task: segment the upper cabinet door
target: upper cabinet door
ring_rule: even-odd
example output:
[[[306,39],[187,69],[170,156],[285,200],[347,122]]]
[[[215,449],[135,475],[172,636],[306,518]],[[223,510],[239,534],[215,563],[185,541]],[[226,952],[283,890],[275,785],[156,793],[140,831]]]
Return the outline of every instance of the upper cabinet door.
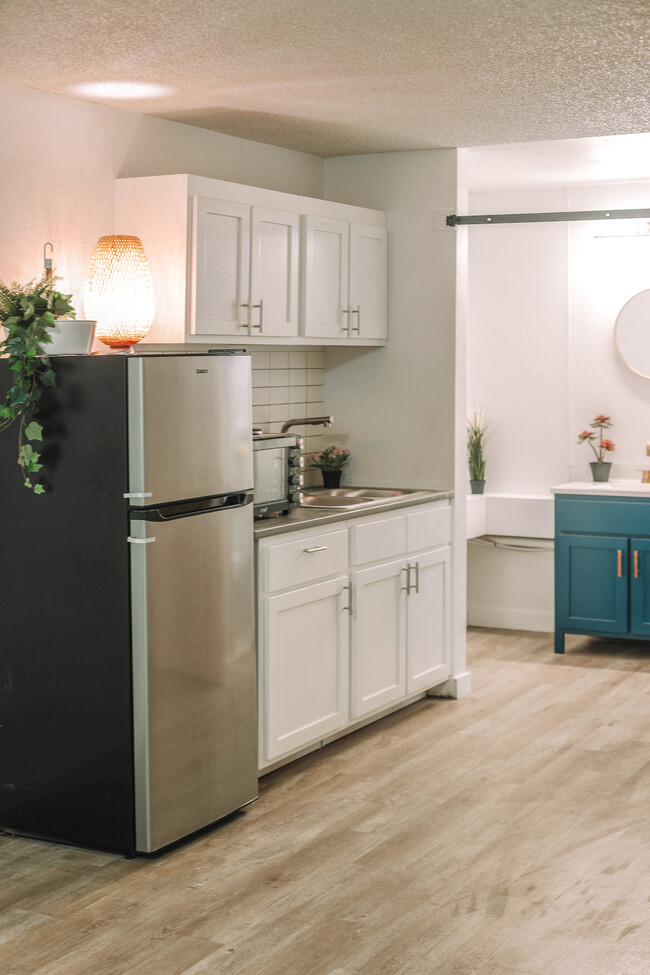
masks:
[[[303,332],[305,336],[340,339],[349,336],[350,312],[348,298],[349,225],[346,221],[305,215],[303,219]]]
[[[299,215],[294,212],[255,207],[251,207],[251,260],[250,271],[251,328],[253,335],[282,336],[296,336],[298,331]]]
[[[387,231],[383,228],[352,223],[350,227],[350,276],[349,280],[350,312],[350,334],[352,338],[370,338],[385,339],[387,335]]]
[[[194,334],[236,336],[248,334],[249,313],[250,207],[244,204],[194,197],[194,233],[192,259],[192,321]]]

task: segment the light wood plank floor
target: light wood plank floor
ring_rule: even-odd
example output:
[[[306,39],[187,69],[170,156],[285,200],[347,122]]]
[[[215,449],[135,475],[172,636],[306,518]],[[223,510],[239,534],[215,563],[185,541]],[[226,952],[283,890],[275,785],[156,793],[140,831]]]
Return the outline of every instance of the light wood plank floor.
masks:
[[[568,638],[565,657],[554,656],[551,636],[476,629],[470,633],[469,659],[475,691],[460,701],[428,699],[263,779],[259,802],[218,829],[155,861],[130,860],[17,838],[0,836],[0,972],[4,975],[471,975],[646,975],[650,970],[650,645]]]

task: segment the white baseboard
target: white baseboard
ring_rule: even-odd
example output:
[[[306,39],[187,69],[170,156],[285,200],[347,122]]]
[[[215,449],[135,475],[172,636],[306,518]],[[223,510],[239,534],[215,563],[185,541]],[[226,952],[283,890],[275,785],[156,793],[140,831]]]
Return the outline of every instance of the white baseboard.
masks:
[[[447,697],[457,699],[465,696],[471,692],[471,675],[469,671],[466,671],[453,676],[443,683],[427,691],[427,696],[436,697]]]
[[[502,629],[525,630],[537,632],[554,632],[554,613],[540,613],[523,611],[468,607],[468,625],[481,627]]]

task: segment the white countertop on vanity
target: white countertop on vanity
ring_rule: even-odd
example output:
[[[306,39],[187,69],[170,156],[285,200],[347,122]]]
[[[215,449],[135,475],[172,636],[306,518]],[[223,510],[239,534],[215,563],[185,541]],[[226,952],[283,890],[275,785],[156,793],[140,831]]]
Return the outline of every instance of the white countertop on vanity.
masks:
[[[270,536],[334,523],[416,505],[452,499],[455,494],[451,490],[421,490],[397,499],[393,498],[354,508],[342,510],[321,509],[312,507],[296,507],[287,515],[255,520],[254,533],[256,540]]]
[[[650,483],[644,483],[640,481],[629,479],[621,479],[605,482],[583,481],[577,481],[555,486],[550,489],[553,494],[572,495],[585,495],[611,497],[631,497],[650,498]]]

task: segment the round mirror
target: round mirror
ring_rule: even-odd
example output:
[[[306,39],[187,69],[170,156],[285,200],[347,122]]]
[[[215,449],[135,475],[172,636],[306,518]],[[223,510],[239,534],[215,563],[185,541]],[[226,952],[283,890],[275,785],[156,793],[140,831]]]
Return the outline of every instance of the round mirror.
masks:
[[[645,378],[650,378],[650,290],[644,290],[628,300],[619,313],[615,325],[615,342],[618,353],[624,362],[632,371]]]

